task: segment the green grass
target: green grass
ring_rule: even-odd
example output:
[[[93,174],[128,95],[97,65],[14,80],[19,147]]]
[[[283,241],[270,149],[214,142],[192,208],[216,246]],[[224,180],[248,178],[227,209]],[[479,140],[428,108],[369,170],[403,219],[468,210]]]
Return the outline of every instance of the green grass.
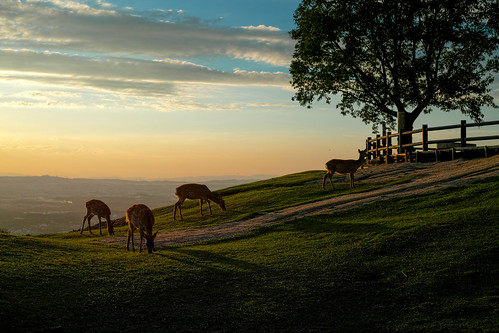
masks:
[[[345,182],[345,177],[339,176],[334,178],[336,190],[331,190],[330,183],[326,187],[326,191],[321,188],[324,171],[308,171],[232,187],[215,192],[222,194],[226,203],[227,211],[223,212],[216,203],[212,203],[213,216],[209,215],[208,205],[203,203],[203,218],[200,217],[199,200],[185,201],[182,206],[184,220],[181,221],[177,211],[177,221],[173,221],[173,206],[153,210],[156,217],[156,227],[162,230],[171,230],[202,227],[210,226],[239,220],[256,216],[260,214],[332,197],[354,192],[362,192],[389,185],[406,182],[413,178],[407,177],[389,183],[375,184],[359,183],[353,191],[349,187],[349,181]],[[121,232],[127,232],[125,227]]]
[[[165,332],[235,332],[276,331],[291,332],[400,331],[406,332],[433,331],[495,331],[499,324],[498,264],[499,178],[491,178],[483,182],[426,195],[381,201],[351,210],[309,217],[261,229],[244,237],[195,245],[161,248],[153,255],[127,252],[124,248],[106,246],[95,242],[99,237],[74,233],[38,236],[19,236],[0,234],[0,319],[3,331],[36,332],[51,329],[66,332],[133,332],[142,331]],[[322,191],[314,173],[305,173],[223,190],[229,211],[221,213],[218,207],[212,207],[215,215],[200,217],[197,202],[185,208],[184,221],[172,223],[172,207],[156,210],[159,230],[215,224],[332,195],[349,192],[346,185],[335,193]],[[359,184],[358,192],[380,185]]]

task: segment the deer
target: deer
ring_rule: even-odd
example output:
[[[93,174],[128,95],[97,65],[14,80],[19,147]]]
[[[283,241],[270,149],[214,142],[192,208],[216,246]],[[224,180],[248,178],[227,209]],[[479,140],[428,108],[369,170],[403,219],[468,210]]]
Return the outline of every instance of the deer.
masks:
[[[206,185],[196,184],[185,184],[180,186],[175,189],[175,194],[178,198],[178,200],[175,204],[174,209],[174,220],[176,220],[176,213],[178,208],[180,214],[180,218],[183,219],[181,208],[182,203],[187,199],[199,199],[200,205],[200,211],[203,216],[203,212],[202,205],[204,200],[207,200],[211,216],[212,214],[210,200],[218,204],[223,211],[226,211],[225,203],[220,194],[211,192]]]
[[[132,249],[135,253],[134,242],[134,230],[138,228],[140,235],[140,239],[139,252],[143,251],[142,250],[142,245],[143,239],[146,239],[146,245],[148,253],[155,251],[154,241],[156,237],[157,233],[152,234],[152,229],[155,222],[153,213],[146,205],[142,204],[135,204],[127,209],[126,214],[126,220],[128,224],[128,232],[127,251],[129,251],[130,237],[132,241]]]
[[[349,160],[333,159],[327,162],[326,162],[325,166],[327,170],[326,174],[324,176],[323,181],[322,188],[325,189],[326,178],[328,178],[334,190],[335,189],[332,181],[332,177],[334,174],[336,172],[350,175],[350,187],[351,189],[355,188],[354,179],[354,174],[359,167],[364,164],[366,155],[367,149],[362,151],[359,148],[359,159],[355,160]]]
[[[86,210],[87,208],[86,214],[83,219],[82,226],[80,233],[81,235],[83,232],[86,219],[88,222],[88,228],[90,233],[92,233],[90,222],[94,215],[97,215],[99,222],[99,230],[101,236],[102,234],[102,230],[101,225],[102,223],[101,218],[104,217],[107,221],[107,228],[109,235],[114,235],[114,231],[113,226],[114,222],[110,218],[111,212],[109,208],[103,201],[97,199],[93,199],[86,202]]]

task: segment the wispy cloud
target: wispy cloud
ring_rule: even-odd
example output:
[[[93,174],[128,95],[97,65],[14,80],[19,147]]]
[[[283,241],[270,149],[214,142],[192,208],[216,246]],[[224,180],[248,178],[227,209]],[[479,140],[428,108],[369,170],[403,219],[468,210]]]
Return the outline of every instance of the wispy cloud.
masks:
[[[280,29],[276,27],[261,25],[257,25],[259,26],[245,26],[241,27],[244,29],[251,30],[256,30],[273,31],[280,31]]]
[[[10,94],[2,94],[0,101],[0,107],[35,107],[39,109],[48,107],[50,108],[55,107],[69,109],[84,108],[85,106],[77,102],[81,97],[80,93],[75,93],[64,91],[52,91],[32,90],[29,90],[18,93]]]
[[[235,28],[186,16],[181,10],[158,10],[145,13],[136,11],[129,7],[120,10],[113,5],[99,0],[86,3],[75,1],[49,0],[32,0],[24,1],[0,1],[0,80],[25,80],[37,83],[63,87],[95,89],[144,96],[175,95],[179,84],[261,85],[289,88],[289,75],[278,70],[271,72],[258,72],[235,69],[231,71],[196,64],[192,59],[215,57],[265,63],[269,66],[286,67],[290,60],[293,44],[288,35],[277,28],[260,25]],[[23,95],[23,105],[38,105],[46,101],[36,101]]]
[[[5,79],[22,79],[35,81],[48,84],[77,86],[146,95],[173,94],[175,90],[175,84],[183,82],[235,85],[252,85],[287,86],[289,79],[287,74],[280,72],[273,73],[265,72],[252,72],[237,70],[226,72],[210,69],[206,67],[183,61],[157,60],[148,60],[120,57],[95,57],[46,52],[38,52],[27,50],[0,50],[0,66],[8,71],[0,74]]]
[[[289,64],[293,44],[287,33],[276,29],[262,26],[249,28],[232,28],[208,23],[192,18],[178,18],[179,12],[162,11],[163,19],[170,18],[168,22],[134,14],[134,12],[92,8],[87,5],[69,1],[52,0],[52,1],[34,1],[27,3],[3,0],[0,4],[0,35],[2,39],[0,45],[13,47],[18,46],[31,49],[62,50],[77,52],[90,52],[110,54],[130,54],[155,57],[172,58],[185,58],[204,56],[224,56],[231,57],[249,54],[246,58],[257,61],[264,61],[274,65],[285,66]]]

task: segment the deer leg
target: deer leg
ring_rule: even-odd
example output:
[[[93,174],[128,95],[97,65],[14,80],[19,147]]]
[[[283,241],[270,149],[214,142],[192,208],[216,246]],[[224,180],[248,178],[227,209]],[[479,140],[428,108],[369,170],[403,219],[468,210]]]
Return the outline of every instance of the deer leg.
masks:
[[[89,232],[92,234],[90,222],[94,215],[92,215],[94,214],[90,215],[87,219],[88,224]]]
[[[133,237],[133,228],[131,232],[130,231],[132,238],[132,249],[134,253],[135,251],[135,243]]]
[[[181,220],[183,220],[182,212],[181,209],[181,205],[183,204],[179,204],[178,208],[179,206],[179,212]]]
[[[142,247],[143,237],[143,233],[139,230],[140,237],[139,252],[140,253],[141,253]]]
[[[175,204],[174,211],[174,220],[176,220],[176,216],[177,206],[180,214],[180,218],[183,219],[182,213],[181,210],[181,206],[183,202],[184,201],[179,199]]]
[[[354,173],[350,173],[350,187],[351,189],[355,188],[354,181]]]
[[[326,189],[325,188],[326,177],[328,176],[328,172],[327,171],[323,178],[322,189]]]
[[[110,216],[107,216],[106,218],[107,224],[108,234],[110,235],[114,235],[114,229],[111,234],[111,229],[113,226],[113,222],[111,222]]]
[[[129,251],[129,246],[130,242],[131,232],[130,227],[128,230],[128,234],[127,247],[127,251]]]
[[[131,233],[132,248],[133,252],[135,252],[134,243],[134,231],[132,228]]]
[[[99,230],[101,237],[102,235],[101,225],[102,223],[101,218],[102,217],[98,216],[99,224]]]
[[[334,186],[333,182],[332,181],[332,175],[334,172],[327,171],[325,175],[324,175],[322,188],[325,189],[325,186],[326,178],[328,178],[330,183],[331,183],[332,188],[335,189]]]
[[[85,222],[88,216],[89,215],[85,215],[83,221],[80,233],[81,234],[83,233]]]
[[[202,207],[203,199],[200,199],[200,212],[202,216],[203,214]]]
[[[210,205],[210,200],[207,199],[208,204],[210,212],[210,215],[212,215],[211,204]]]

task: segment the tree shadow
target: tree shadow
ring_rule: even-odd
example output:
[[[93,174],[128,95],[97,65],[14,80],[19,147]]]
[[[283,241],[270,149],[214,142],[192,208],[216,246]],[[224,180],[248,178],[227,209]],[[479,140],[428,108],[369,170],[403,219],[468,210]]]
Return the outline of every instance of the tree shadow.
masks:
[[[191,248],[188,246],[181,247],[163,247],[161,251],[154,254],[180,263],[188,266],[206,269],[210,271],[220,271],[224,272],[237,271],[257,271],[263,268],[262,266],[246,261],[211,251],[200,250]]]
[[[360,222],[356,223],[348,222],[335,221],[335,214],[324,214],[322,215],[306,216],[301,218],[266,227],[262,227],[257,230],[255,230],[250,234],[253,236],[264,233],[271,232],[278,232],[297,231],[305,233],[325,233],[348,234],[359,234],[382,233],[390,233],[397,230],[381,223],[371,222]]]

